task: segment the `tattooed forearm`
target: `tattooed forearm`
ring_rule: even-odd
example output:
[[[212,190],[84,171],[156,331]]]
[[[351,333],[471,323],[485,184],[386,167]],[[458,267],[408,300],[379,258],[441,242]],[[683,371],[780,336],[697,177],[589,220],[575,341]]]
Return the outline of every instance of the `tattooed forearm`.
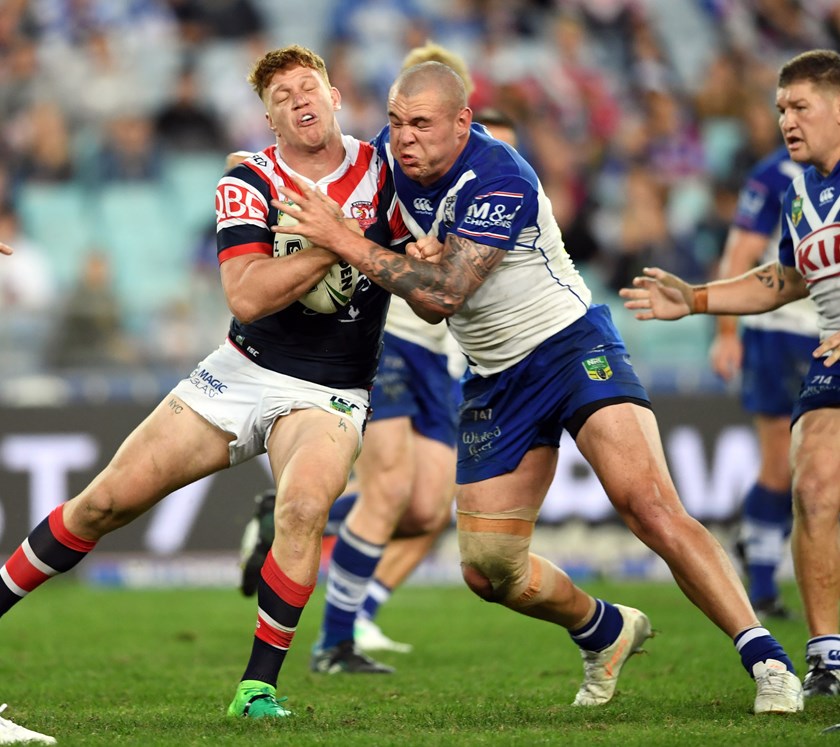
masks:
[[[766,266],[759,269],[756,273],[756,277],[763,285],[769,289],[774,289],[781,294],[784,290],[785,284],[784,270],[780,262]]]
[[[449,234],[446,241],[445,254],[440,263],[436,264],[386,251],[377,252],[371,259],[371,279],[388,290],[407,299],[413,303],[445,316],[455,313],[487,276],[503,259],[504,251],[483,245]]]
[[[167,402],[168,407],[174,411],[177,415],[183,411],[183,405],[177,400],[173,398]]]

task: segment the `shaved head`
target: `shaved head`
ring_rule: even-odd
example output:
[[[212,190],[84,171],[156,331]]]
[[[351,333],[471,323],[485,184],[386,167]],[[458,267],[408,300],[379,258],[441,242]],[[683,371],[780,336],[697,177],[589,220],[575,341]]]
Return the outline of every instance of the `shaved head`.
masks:
[[[452,68],[440,62],[434,61],[428,61],[410,67],[401,72],[395,81],[390,92],[389,98],[400,96],[411,99],[428,92],[434,92],[446,109],[454,113],[461,110],[467,106],[467,95],[463,80]]]

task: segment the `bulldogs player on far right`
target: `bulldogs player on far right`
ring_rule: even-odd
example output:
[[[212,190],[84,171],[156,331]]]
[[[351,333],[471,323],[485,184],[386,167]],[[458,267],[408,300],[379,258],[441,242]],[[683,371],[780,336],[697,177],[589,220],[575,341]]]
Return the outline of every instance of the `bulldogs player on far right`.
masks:
[[[794,566],[810,636],[806,650],[808,669],[804,682],[805,697],[840,694],[840,466],[840,250],[840,54],[830,50],[810,50],[791,59],[780,70],[776,99],[781,130],[791,159],[811,166],[791,183],[782,205],[782,231],[778,262],[765,264],[739,277],[702,286],[692,286],[658,268],[646,268],[644,277],[634,279],[634,288],[621,290],[627,308],[636,310],[638,319],[677,319],[690,313],[753,315],[810,295],[817,307],[821,343],[816,348],[793,414],[791,453],[794,515],[792,542]]]

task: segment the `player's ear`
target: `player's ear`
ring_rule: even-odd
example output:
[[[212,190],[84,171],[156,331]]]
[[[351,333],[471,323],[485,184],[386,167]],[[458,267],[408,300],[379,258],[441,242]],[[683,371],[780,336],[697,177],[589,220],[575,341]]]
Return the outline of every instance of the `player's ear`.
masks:
[[[276,128],[272,120],[269,112],[266,112],[264,115],[269,128],[276,136],[277,133]]]
[[[460,134],[469,132],[472,121],[472,110],[468,107],[464,107],[460,111],[456,119],[456,123]]]
[[[333,105],[333,110],[337,111],[341,109],[341,95],[337,88],[333,87],[331,89],[331,94]]]

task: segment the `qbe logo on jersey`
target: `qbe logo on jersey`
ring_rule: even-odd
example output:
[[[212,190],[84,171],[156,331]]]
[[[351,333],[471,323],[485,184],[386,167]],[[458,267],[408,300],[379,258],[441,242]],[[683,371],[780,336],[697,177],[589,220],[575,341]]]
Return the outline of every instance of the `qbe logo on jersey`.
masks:
[[[461,228],[467,235],[492,237],[503,239],[510,238],[514,219],[522,204],[524,195],[521,193],[494,192],[476,196],[469,206]]]

